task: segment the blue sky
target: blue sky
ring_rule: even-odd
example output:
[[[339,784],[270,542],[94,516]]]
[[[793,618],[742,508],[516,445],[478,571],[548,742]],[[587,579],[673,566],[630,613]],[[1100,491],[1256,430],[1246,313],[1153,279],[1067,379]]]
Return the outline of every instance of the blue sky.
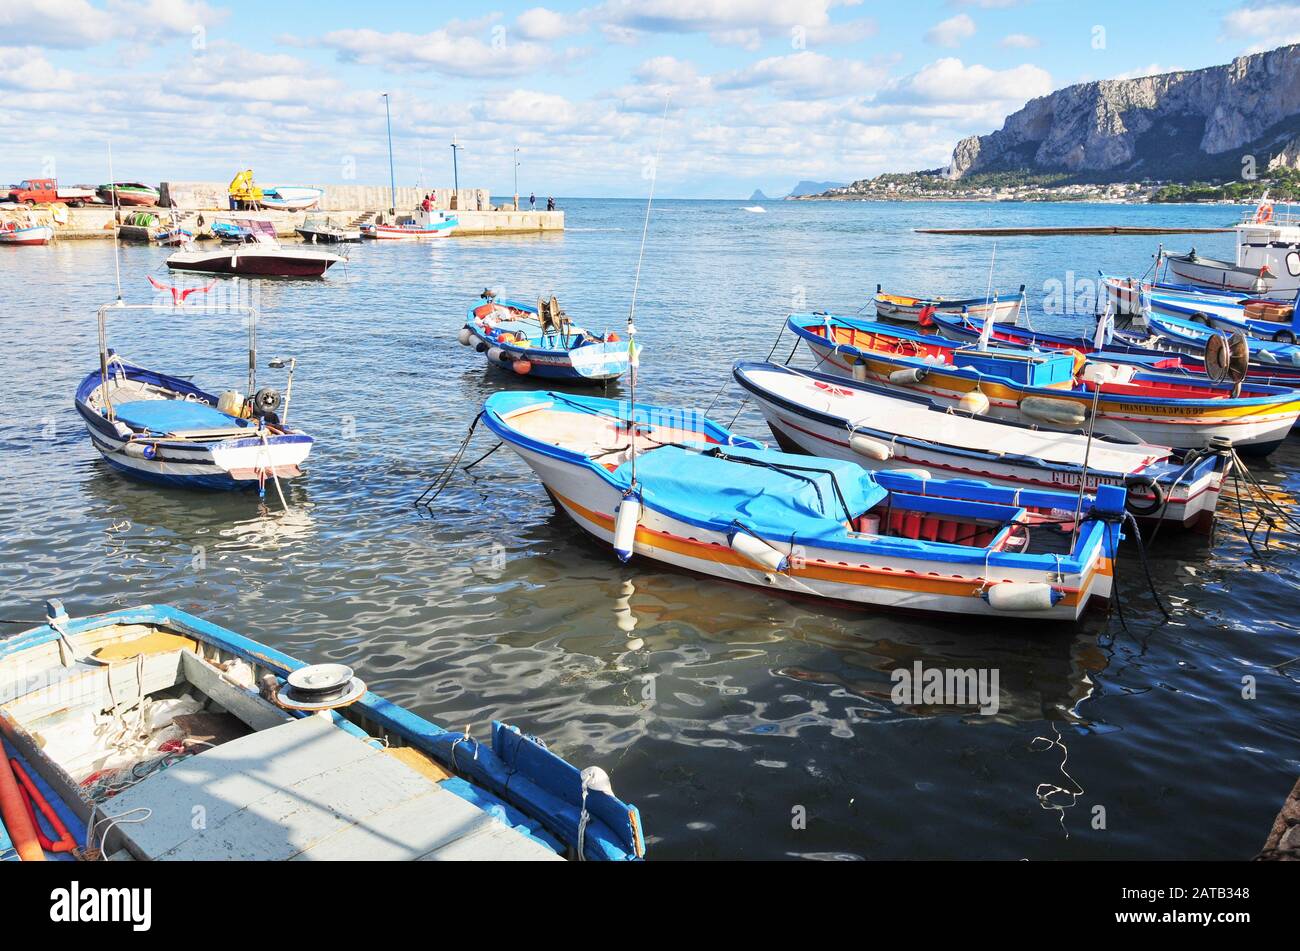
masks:
[[[252,166],[263,184],[385,182],[388,173],[382,92],[391,93],[398,183],[451,184],[450,141],[462,143],[460,183],[510,193],[513,149],[520,148],[520,191],[565,196],[643,195],[664,99],[672,95],[659,190],[668,197],[746,197],[756,188],[781,196],[799,179],[848,181],[877,173],[941,166],[960,137],[990,131],[1028,99],[1072,83],[1202,67],[1300,39],[1300,2],[1066,2],[1050,0],[615,0],[478,3],[190,0],[0,0],[0,130],[5,142],[0,179],[14,180],[53,171],[67,183],[107,180],[107,141],[112,140],[118,179],[228,180],[239,167]]]

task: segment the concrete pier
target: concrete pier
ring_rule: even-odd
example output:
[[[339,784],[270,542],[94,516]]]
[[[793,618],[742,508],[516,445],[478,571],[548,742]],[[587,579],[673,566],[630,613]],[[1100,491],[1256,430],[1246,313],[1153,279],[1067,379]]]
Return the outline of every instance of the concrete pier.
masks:
[[[241,218],[268,221],[281,238],[296,238],[296,229],[310,215],[326,215],[343,224],[387,216],[394,196],[388,187],[357,185],[320,186],[325,192],[320,208],[305,211],[264,210],[258,211],[230,211],[227,184],[210,182],[162,182],[159,207],[122,206],[117,212],[121,223],[139,211],[157,215],[160,227],[183,227],[199,238],[211,235],[211,222]],[[430,194],[434,208],[456,215],[460,224],[451,237],[559,233],[565,229],[564,211],[514,210],[513,204],[493,206],[487,189],[399,188],[396,194],[398,216],[411,213]],[[0,209],[0,221],[33,216],[38,222],[54,225],[57,239],[113,238],[115,213],[111,206],[92,205],[80,208],[38,206],[30,209]],[[124,227],[119,234],[125,240],[147,240],[146,228]]]

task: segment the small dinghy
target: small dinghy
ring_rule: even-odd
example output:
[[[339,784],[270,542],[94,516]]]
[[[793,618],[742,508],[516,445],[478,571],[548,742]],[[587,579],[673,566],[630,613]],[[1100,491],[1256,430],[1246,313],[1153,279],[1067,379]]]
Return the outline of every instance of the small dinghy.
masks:
[[[258,220],[241,220],[233,223],[234,227],[248,234],[232,234],[236,243],[208,249],[190,245],[168,257],[166,263],[169,270],[250,277],[312,278],[321,276],[332,266],[344,260],[339,254],[303,247],[284,247],[276,238],[274,228],[269,222]],[[221,233],[224,242],[227,234]]]
[[[314,243],[330,243],[357,242],[361,240],[361,230],[343,223],[338,223],[328,216],[314,215],[306,218],[303,224],[294,230],[306,241]]]
[[[1127,488],[1127,509],[1141,521],[1163,522],[1207,533],[1212,527],[1224,476],[1224,452],[1209,450],[1180,451],[1094,436],[1090,447],[1087,434],[1053,432],[941,406],[925,397],[770,363],[737,362],[732,375],[757,403],[779,445],[785,450],[852,461],[874,470],[919,469],[943,479],[977,479],[1012,487],[1077,491],[1082,479],[1085,491],[1094,494],[1100,484]]]
[[[774,591],[852,605],[951,614],[1076,621],[1087,607],[1110,598],[1114,555],[1125,504],[1125,489],[1104,484],[1083,501],[1082,519],[1074,523],[1078,494],[997,487],[981,481],[934,481],[914,472],[870,472],[852,462],[778,452],[733,433],[687,409],[547,392],[502,392],[487,399],[481,416],[486,425],[532,467],[558,507],[625,561],[636,557]]]
[[[490,365],[513,370],[516,374],[556,380],[602,382],[619,378],[629,368],[629,344],[616,333],[594,334],[571,323],[555,297],[539,301],[536,306],[508,300],[498,301],[492,292],[485,290],[477,305],[469,309],[466,323],[459,335],[459,342],[483,353]]]
[[[262,189],[262,196],[259,203],[265,208],[284,210],[305,210],[317,207],[324,196],[324,190],[320,188],[300,186],[278,186]]]
[[[645,849],[639,812],[614,796],[607,774],[597,766],[580,771],[513,726],[493,721],[488,742],[440,727],[369,691],[348,667],[336,664],[308,665],[272,647],[169,606],[146,606],[72,620],[57,601],[50,601],[45,624],[0,641],[0,737],[0,856],[32,860],[555,860],[565,857],[615,861],[641,859]]]
[[[1279,447],[1300,415],[1300,391],[1254,383],[1218,383],[1175,374],[1149,372],[1131,364],[1091,361],[1079,352],[1040,352],[970,346],[892,326],[825,314],[791,315],[786,325],[809,346],[821,370],[925,395],[952,406],[976,392],[993,417],[1069,431],[1081,428],[1096,408],[1095,432],[1180,450],[1218,446],[1224,439],[1239,452],[1263,456]]]
[[[25,220],[6,220],[0,223],[0,245],[29,246],[37,246],[49,244],[54,239],[54,229],[50,225],[37,223],[35,219],[28,215]]]
[[[1025,299],[1025,288],[1023,284],[1016,294],[1008,296],[995,293],[985,297],[973,298],[913,297],[885,293],[879,283],[873,299],[877,317],[913,323],[923,323],[923,317],[937,313],[960,314],[965,313],[981,317],[993,312],[997,321],[1014,321],[1023,310]]]
[[[174,305],[126,305],[119,302],[98,308],[100,367],[86,376],[76,392],[75,405],[87,428],[92,443],[112,469],[137,479],[170,486],[210,489],[265,489],[266,482],[297,477],[313,443],[312,437],[287,425],[295,360],[275,359],[270,366],[288,369],[288,381],[283,397],[277,389],[257,386],[256,311],[250,307],[230,306],[231,315],[248,321],[248,392],[228,391],[219,395],[206,392],[187,380],[137,366],[107,347],[106,317],[110,313],[145,311],[184,317],[184,301],[190,292],[173,289]]]

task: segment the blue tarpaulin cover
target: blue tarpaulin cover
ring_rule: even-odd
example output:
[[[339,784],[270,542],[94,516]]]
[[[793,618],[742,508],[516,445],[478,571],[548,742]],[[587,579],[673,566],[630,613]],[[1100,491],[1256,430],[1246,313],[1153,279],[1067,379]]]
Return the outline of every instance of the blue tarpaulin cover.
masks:
[[[230,416],[205,403],[183,400],[142,400],[125,403],[114,407],[116,418],[132,427],[146,429],[154,433],[163,434],[184,430],[197,429],[227,428],[233,426],[250,426],[249,421]]]
[[[736,521],[757,533],[789,538],[793,534],[805,539],[844,535],[843,521],[859,515],[885,498],[887,493],[866,470],[855,463],[766,450],[725,447],[723,458],[668,445],[637,456],[636,473],[644,503],[692,522],[724,526]],[[615,481],[630,484],[631,463],[624,463],[612,474]],[[742,458],[766,464],[759,465],[733,460]],[[840,495],[850,511],[845,512]]]

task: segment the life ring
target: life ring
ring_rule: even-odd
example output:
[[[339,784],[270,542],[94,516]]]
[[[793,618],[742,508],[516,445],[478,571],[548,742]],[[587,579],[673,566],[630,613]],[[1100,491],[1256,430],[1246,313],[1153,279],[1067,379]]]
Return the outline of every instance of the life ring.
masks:
[[[1126,508],[1133,514],[1140,517],[1145,517],[1153,515],[1160,511],[1165,505],[1165,490],[1151,475],[1133,474],[1125,478],[1125,486],[1128,491],[1126,498]],[[1132,488],[1139,488],[1152,492],[1152,498],[1150,502],[1141,504],[1136,501],[1132,493]]]
[[[1272,219],[1273,215],[1273,208],[1271,204],[1261,204],[1257,210],[1255,218],[1255,223],[1266,223]]]

